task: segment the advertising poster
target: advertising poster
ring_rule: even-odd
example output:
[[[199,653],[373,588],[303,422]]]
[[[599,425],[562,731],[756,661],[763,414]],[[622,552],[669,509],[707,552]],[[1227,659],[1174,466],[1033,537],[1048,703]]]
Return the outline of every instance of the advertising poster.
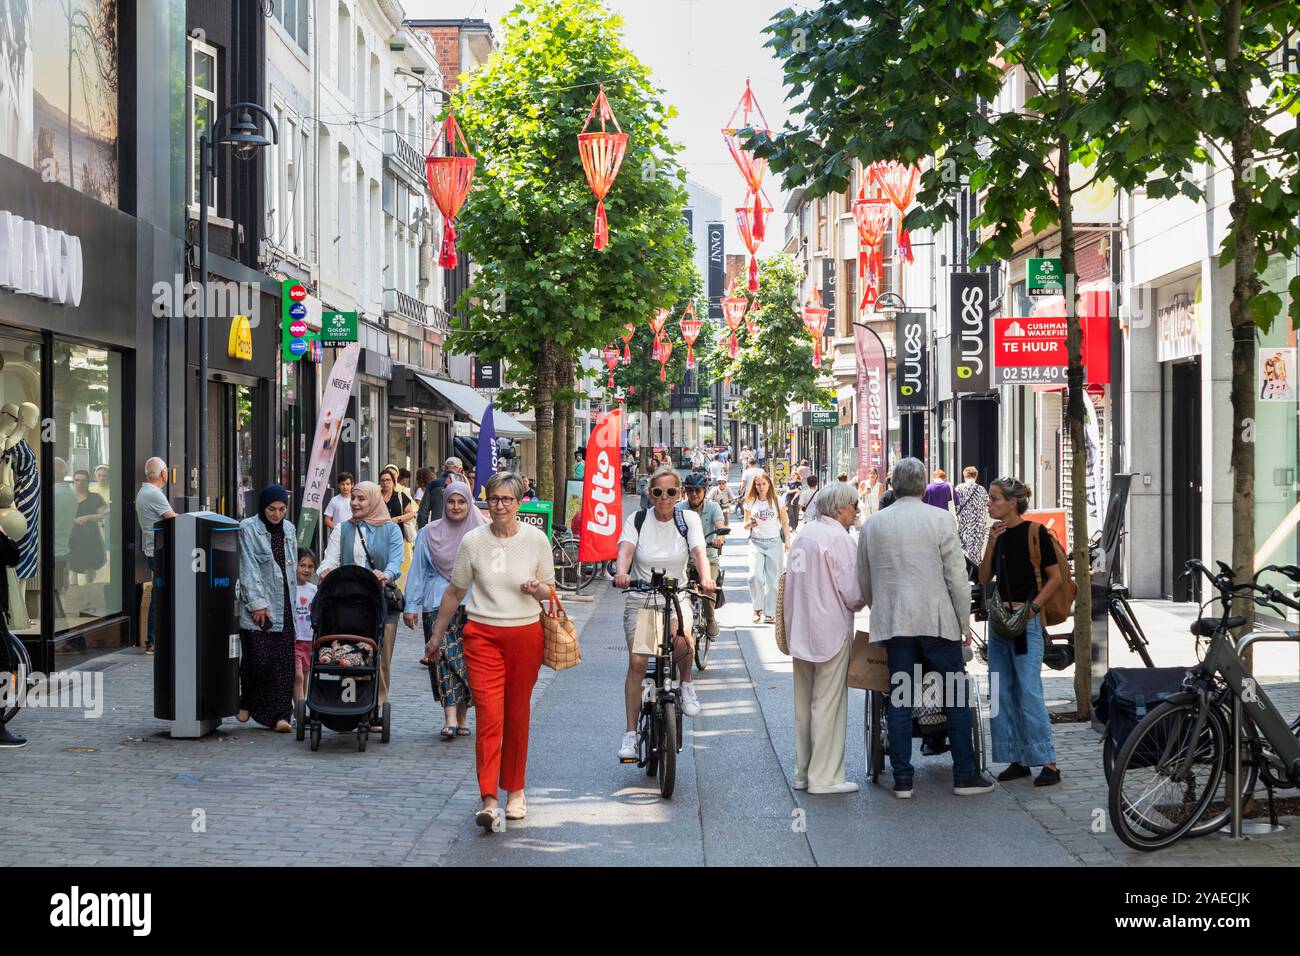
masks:
[[[309,547],[319,520],[324,493],[344,424],[344,419],[361,349],[360,343],[352,343],[340,352],[325,384],[304,486],[303,501],[298,523],[298,542],[300,547]]]
[[[1258,366],[1256,379],[1260,389],[1258,397],[1260,401],[1268,402],[1296,401],[1295,385],[1296,377],[1296,350],[1292,348],[1260,347],[1257,358]]]

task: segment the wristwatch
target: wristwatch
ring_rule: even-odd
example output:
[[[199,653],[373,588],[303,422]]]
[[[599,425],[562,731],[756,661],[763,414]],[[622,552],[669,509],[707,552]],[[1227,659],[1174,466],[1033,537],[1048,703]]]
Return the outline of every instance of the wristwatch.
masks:
[[[1036,603],[1032,600],[1026,602],[1034,615],[1036,616],[1041,612],[1041,607]]]

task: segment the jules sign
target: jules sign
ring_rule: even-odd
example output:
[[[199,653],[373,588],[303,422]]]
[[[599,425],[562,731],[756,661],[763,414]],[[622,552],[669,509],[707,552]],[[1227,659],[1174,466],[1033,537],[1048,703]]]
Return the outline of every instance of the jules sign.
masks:
[[[898,312],[896,320],[896,379],[898,407],[928,407],[928,351],[926,337],[926,314],[918,312]]]
[[[991,346],[989,309],[990,289],[990,275],[986,273],[955,273],[951,276],[950,291],[950,314],[952,318],[952,388],[954,392],[975,392],[986,391],[990,388]]]

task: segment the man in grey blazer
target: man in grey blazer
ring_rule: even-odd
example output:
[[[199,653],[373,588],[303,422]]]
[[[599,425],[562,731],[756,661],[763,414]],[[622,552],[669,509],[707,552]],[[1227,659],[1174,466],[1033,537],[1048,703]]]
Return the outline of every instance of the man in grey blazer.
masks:
[[[911,798],[913,785],[911,708],[914,694],[921,695],[915,680],[922,664],[941,675],[954,771],[954,793],[963,796],[990,792],[994,785],[975,768],[969,708],[975,699],[965,693],[965,668],[961,647],[969,624],[971,588],[955,523],[950,513],[924,504],[922,497],[926,484],[925,465],[911,456],[894,464],[891,484],[898,498],[892,507],[880,510],[861,524],[858,548],[858,571],[861,594],[870,609],[870,640],[885,643],[892,680],[887,719],[890,758],[896,797]]]

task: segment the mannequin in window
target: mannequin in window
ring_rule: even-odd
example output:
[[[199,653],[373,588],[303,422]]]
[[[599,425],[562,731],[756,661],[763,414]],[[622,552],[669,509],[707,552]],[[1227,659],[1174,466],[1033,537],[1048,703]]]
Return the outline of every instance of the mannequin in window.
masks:
[[[14,504],[27,522],[27,532],[17,544],[21,555],[16,570],[18,577],[24,579],[36,577],[39,546],[40,500],[39,477],[37,469],[37,457],[27,441],[27,433],[39,425],[39,409],[34,403],[26,402],[19,406],[9,402],[0,408],[0,430],[5,430],[5,450],[2,457],[11,470],[6,482],[13,488]]]
[[[0,579],[0,610],[15,603],[21,615],[18,619],[10,618],[6,625],[11,628],[24,628],[28,626],[21,590],[18,586],[13,566],[19,558],[19,551],[15,542],[26,534],[27,528],[21,513],[12,507],[12,491],[6,486],[0,486],[0,567],[4,567]],[[26,738],[8,731],[0,719],[0,747],[15,748],[25,746]]]

